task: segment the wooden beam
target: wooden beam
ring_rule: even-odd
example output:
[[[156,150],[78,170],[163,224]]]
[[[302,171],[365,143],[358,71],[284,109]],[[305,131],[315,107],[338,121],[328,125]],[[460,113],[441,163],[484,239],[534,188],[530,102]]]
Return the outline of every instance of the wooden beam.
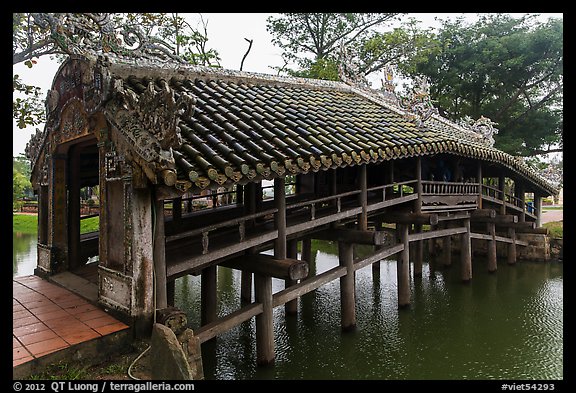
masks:
[[[280,291],[273,295],[273,306],[276,307],[312,291],[330,282],[346,275],[346,267],[338,266],[320,274],[302,281],[295,285]]]
[[[336,241],[341,241],[355,244],[376,245],[381,245],[385,244],[388,237],[387,232],[383,231],[375,231],[351,229],[337,228],[334,229],[330,228],[313,234],[312,237],[316,239]]]
[[[201,343],[203,343],[225,332],[242,323],[259,314],[261,314],[263,309],[262,304],[258,303],[252,303],[252,304],[245,306],[240,309],[199,328],[194,330],[195,335]]]
[[[450,221],[466,219],[470,217],[470,213],[467,211],[457,211],[455,212],[448,212],[448,214],[444,215],[438,215],[438,220],[439,222],[446,221]]]
[[[441,229],[432,231],[427,231],[419,233],[409,234],[409,242],[416,241],[444,237],[461,234],[466,231],[466,227],[456,227],[452,228]]]
[[[482,217],[495,218],[496,216],[496,211],[493,209],[476,209],[471,212],[471,217],[473,220],[477,217]]]
[[[518,221],[518,216],[514,215],[497,215],[497,216],[493,218],[485,216],[471,216],[471,220],[474,222],[479,222],[486,223],[490,222],[494,223],[498,225],[502,225],[510,223],[517,223]]]
[[[438,222],[438,214],[432,213],[415,213],[408,212],[404,213],[387,213],[378,217],[383,222],[389,223],[406,224],[415,224],[436,225]]]
[[[360,269],[377,262],[390,256],[400,252],[404,250],[404,244],[396,244],[396,245],[382,249],[378,250],[373,254],[363,259],[356,259],[354,263],[354,269],[356,270]]]
[[[305,279],[308,275],[308,264],[304,261],[290,258],[278,259],[270,255],[258,254],[252,255],[244,255],[223,262],[219,265],[231,268],[276,278],[294,280]]]

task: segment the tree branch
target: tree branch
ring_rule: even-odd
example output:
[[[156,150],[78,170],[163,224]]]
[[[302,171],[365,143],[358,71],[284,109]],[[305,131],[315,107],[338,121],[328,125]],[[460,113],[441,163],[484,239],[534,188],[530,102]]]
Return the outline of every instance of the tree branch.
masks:
[[[249,44],[249,46],[247,50],[242,59],[240,67],[240,71],[244,70],[243,69],[243,65],[245,60],[251,49],[253,42],[253,40],[250,40],[246,38],[244,38]]]

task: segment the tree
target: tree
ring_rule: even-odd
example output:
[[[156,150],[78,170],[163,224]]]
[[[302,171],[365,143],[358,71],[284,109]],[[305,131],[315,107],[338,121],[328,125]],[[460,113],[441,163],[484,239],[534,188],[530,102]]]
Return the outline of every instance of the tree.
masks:
[[[110,53],[126,56],[134,56],[201,65],[218,67],[220,59],[217,51],[207,48],[207,24],[203,22],[203,31],[192,28],[179,14],[151,13],[135,13],[119,14],[97,13],[13,13],[13,65],[22,63],[32,68],[40,56],[53,56],[59,58],[69,55],[87,52]],[[13,91],[15,95],[13,102],[13,116],[16,120],[19,128],[37,125],[44,122],[44,98],[37,87],[24,84],[18,75],[13,76]]]
[[[373,28],[393,19],[398,14],[392,13],[287,13],[278,18],[272,17],[267,18],[267,31],[273,35],[272,43],[284,49],[283,58],[286,64],[295,63],[300,70],[285,69],[289,74],[314,77],[319,74],[328,79],[334,79],[340,45],[355,45],[362,39],[368,35]]]
[[[20,204],[19,200],[28,194],[32,193],[32,187],[30,181],[30,166],[28,160],[23,154],[17,157],[13,157],[13,208],[16,209],[18,208]]]
[[[476,119],[483,115],[495,122],[499,131],[495,138],[495,147],[514,155],[529,156],[552,152],[562,151],[563,115],[563,21],[558,19],[550,19],[545,23],[538,23],[533,15],[516,19],[506,14],[490,14],[481,16],[474,24],[466,25],[462,19],[444,21],[435,39],[440,43],[440,51],[427,59],[418,63],[415,69],[418,74],[427,76],[430,81],[432,99],[436,101],[441,114],[456,121],[467,116]]]

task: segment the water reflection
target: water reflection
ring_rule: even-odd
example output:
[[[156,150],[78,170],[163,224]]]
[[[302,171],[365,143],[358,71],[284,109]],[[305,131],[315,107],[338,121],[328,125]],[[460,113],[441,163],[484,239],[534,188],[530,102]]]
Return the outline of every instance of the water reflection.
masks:
[[[37,264],[37,234],[28,234],[17,232],[13,232],[13,277],[32,275]]]
[[[300,298],[297,315],[286,317],[283,306],[274,309],[276,363],[272,368],[256,368],[255,318],[202,345],[204,372],[207,379],[500,379],[563,379],[563,265],[559,263],[519,263],[511,267],[501,260],[496,274],[488,274],[485,260],[475,256],[473,263],[474,274],[472,282],[466,285],[461,283],[458,263],[449,268],[432,271],[428,262],[424,262],[422,277],[411,282],[412,306],[406,310],[397,310],[396,275],[396,260],[382,261],[376,281],[369,266],[356,272],[356,306],[357,328],[354,332],[342,333],[340,327],[340,296],[338,279]],[[176,306],[186,311],[192,329],[200,327],[200,277],[184,276],[176,281]],[[218,267],[218,315],[223,316],[240,308],[240,272]],[[13,276],[32,275],[36,264],[36,235],[13,234]],[[313,242],[312,265],[318,274],[338,265],[337,246],[328,242]],[[284,289],[284,281],[273,279],[273,292]],[[357,256],[370,251],[366,247],[354,250]]]
[[[488,274],[485,260],[476,256],[473,263],[474,277],[470,284],[461,284],[458,265],[432,272],[427,261],[423,265],[423,276],[412,282],[412,306],[407,310],[397,310],[396,260],[382,260],[376,283],[370,267],[356,271],[356,302],[357,330],[348,334],[340,331],[340,298],[338,280],[300,298],[298,315],[286,317],[283,307],[274,308],[275,346],[276,360],[273,368],[256,368],[255,322],[253,318],[202,347],[206,378],[213,379],[563,379],[563,271],[560,263],[521,263],[509,267],[503,260],[496,274]],[[219,267],[218,315],[222,316],[240,308],[240,272]],[[188,276],[178,280],[176,286],[176,305],[186,310],[192,329],[199,327],[199,294],[200,278]],[[313,242],[313,261],[318,275],[338,265],[336,245],[326,242]],[[273,280],[273,292],[285,288],[282,280]],[[362,255],[370,249],[358,247],[354,255]]]

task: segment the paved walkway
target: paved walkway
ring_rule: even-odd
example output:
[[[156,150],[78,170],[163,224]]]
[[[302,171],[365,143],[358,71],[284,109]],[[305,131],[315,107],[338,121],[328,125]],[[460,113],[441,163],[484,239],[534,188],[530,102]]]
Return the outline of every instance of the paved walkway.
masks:
[[[24,276],[13,278],[13,367],[84,342],[99,338],[129,328],[126,324],[119,321],[81,297],[57,285],[51,283],[36,276]]]
[[[563,219],[563,210],[543,210],[541,217],[541,223],[543,224],[549,222],[562,221]]]

